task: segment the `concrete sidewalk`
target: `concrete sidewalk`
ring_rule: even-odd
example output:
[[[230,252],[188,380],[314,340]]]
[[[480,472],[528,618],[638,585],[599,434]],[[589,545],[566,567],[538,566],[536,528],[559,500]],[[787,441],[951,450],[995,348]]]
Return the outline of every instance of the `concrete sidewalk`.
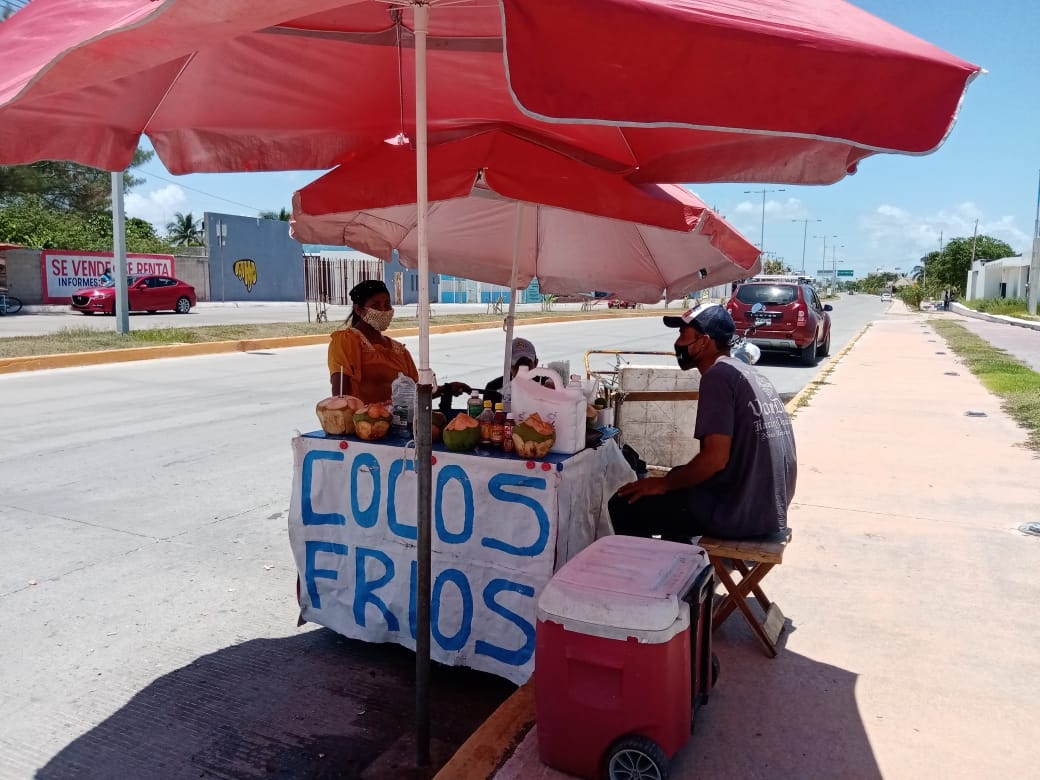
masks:
[[[694,735],[673,762],[673,777],[820,778],[978,778],[1034,773],[1040,733],[1037,705],[1040,693],[1040,539],[1017,531],[1019,524],[1038,519],[1040,459],[1021,446],[1026,436],[927,324],[928,317],[895,304],[887,318],[873,324],[819,385],[795,418],[801,477],[790,521],[795,535],[783,563],[765,581],[766,591],[789,616],[778,658],[768,659],[739,617],[732,617],[714,636],[722,674],[708,706],[698,711]],[[565,777],[539,763],[536,725],[493,776],[498,780],[533,780]],[[460,762],[445,768],[452,777],[471,776]],[[456,758],[478,754],[482,746],[469,743]],[[527,723],[534,718],[528,695]]]

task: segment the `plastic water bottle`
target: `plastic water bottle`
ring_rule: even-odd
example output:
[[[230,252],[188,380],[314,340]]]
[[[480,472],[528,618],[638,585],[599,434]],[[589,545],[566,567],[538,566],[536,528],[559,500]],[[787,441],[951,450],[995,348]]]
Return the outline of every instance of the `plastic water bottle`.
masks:
[[[397,378],[392,382],[391,389],[392,421],[394,426],[399,432],[407,434],[411,430],[416,402],[416,386],[414,380],[400,372]]]
[[[473,390],[467,402],[467,411],[470,416],[475,419],[478,419],[483,409],[483,404],[480,393],[476,390]]]

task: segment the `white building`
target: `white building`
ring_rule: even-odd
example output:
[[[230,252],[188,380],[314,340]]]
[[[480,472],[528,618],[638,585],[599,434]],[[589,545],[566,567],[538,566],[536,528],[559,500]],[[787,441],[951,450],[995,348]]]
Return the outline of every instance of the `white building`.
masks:
[[[974,261],[968,273],[965,300],[992,298],[1025,298],[1029,279],[1030,258],[1020,256],[987,261],[983,260]]]

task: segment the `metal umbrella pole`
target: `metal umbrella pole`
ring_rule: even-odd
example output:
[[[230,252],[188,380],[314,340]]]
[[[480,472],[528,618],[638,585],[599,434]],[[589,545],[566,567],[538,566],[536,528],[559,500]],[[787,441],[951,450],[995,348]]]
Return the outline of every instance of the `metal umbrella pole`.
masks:
[[[426,56],[429,9],[425,2],[413,2],[415,51],[415,109],[417,162],[416,169],[418,220],[418,287],[419,361],[413,434],[416,445],[417,471],[417,500],[416,719],[416,762],[420,767],[430,764],[430,671],[432,548],[431,523],[432,481],[432,399],[434,379],[429,360],[429,265],[427,239],[428,197],[427,83]]]
[[[525,212],[524,203],[518,202],[516,208],[516,221],[510,283],[510,293],[509,310],[504,322],[505,340],[505,350],[503,368],[503,377],[502,394],[504,399],[511,397],[512,344],[516,301],[520,246],[521,242],[523,221]]]

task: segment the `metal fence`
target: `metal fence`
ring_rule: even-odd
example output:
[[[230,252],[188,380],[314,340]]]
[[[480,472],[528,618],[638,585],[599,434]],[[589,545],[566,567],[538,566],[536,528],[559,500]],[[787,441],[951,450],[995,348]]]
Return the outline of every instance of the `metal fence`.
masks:
[[[314,321],[323,322],[328,321],[328,310],[330,306],[351,306],[348,293],[356,284],[367,279],[376,279],[383,280],[385,264],[377,259],[363,259],[328,257],[304,254],[305,299],[308,306],[308,318],[311,322],[311,306],[314,306]]]

